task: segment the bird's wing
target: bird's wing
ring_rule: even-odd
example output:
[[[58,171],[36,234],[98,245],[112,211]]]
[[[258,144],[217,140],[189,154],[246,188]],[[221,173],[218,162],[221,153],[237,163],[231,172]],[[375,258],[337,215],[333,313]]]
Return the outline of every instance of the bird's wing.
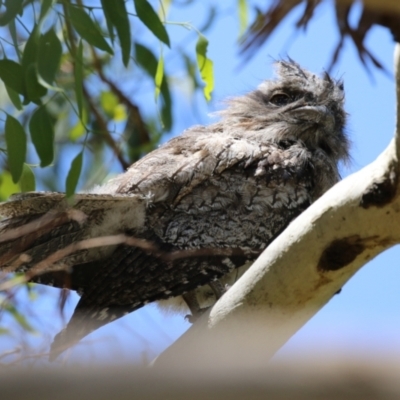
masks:
[[[255,202],[248,206],[248,213],[238,213],[237,207],[244,206],[239,202],[244,201],[243,185],[239,182],[235,188],[224,189],[228,200],[224,203],[221,215],[213,219],[215,223],[210,225],[209,230],[218,229],[225,231],[232,229],[233,239],[229,237],[225,245],[212,243],[200,242],[197,249],[180,247],[155,234],[151,221],[163,220],[165,207],[155,205],[148,218],[150,225],[143,238],[159,245],[159,254],[152,254],[136,247],[121,245],[114,252],[110,258],[94,262],[92,268],[95,274],[86,279],[90,283],[85,290],[67,327],[57,335],[52,348],[54,356],[96,329],[151,302],[181,295],[222,276],[256,257],[287,225],[295,217],[310,204],[313,183],[310,177],[312,165],[292,162],[290,157],[300,156],[294,150],[278,149],[274,146],[274,151],[264,157],[254,157],[240,160],[247,166],[236,163],[219,174],[215,174],[215,186],[221,179],[221,187],[237,173],[237,177],[260,191],[260,202],[271,202],[271,206],[264,205],[264,209]],[[207,219],[215,210],[206,211],[190,220],[192,214],[186,211],[178,212],[178,206],[169,210],[171,216],[168,223],[173,225],[179,217],[189,220],[189,230],[200,230],[202,221]],[[179,198],[187,200],[191,195],[196,199],[200,196],[206,196],[209,189],[209,179],[196,184],[196,189],[181,188],[185,195]],[[261,236],[262,243],[252,250],[252,234],[259,229],[253,236]],[[225,216],[233,217],[233,228],[229,226],[229,221],[222,221]],[[246,217],[254,217],[256,212],[259,218],[248,223]],[[247,230],[248,236],[243,236],[241,231]],[[178,258],[170,257],[172,251]],[[270,232],[264,232],[269,226]]]

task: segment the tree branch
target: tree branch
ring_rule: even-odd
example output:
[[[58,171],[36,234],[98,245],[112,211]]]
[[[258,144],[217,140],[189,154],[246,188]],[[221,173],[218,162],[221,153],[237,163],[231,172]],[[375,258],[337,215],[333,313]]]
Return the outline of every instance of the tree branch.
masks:
[[[363,265],[383,251],[400,242],[400,190],[399,186],[400,116],[400,52],[397,46],[395,55],[397,94],[397,130],[395,138],[376,161],[340,182],[290,224],[288,228],[271,244],[232,288],[177,341],[156,360],[155,365],[162,365],[174,362],[183,365],[196,359],[196,365],[202,362],[214,365],[220,361],[224,364],[229,360],[244,367],[253,367],[264,363],[299,329],[326,304]]]

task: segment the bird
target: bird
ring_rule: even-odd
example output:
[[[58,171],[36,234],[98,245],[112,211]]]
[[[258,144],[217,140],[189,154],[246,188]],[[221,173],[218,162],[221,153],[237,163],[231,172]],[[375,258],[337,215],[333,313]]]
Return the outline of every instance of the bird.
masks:
[[[123,173],[85,193],[77,193],[71,202],[62,193],[36,192],[16,194],[7,202],[0,205],[0,214],[4,218],[0,224],[0,270],[24,272],[30,281],[76,291],[81,297],[68,324],[55,338],[51,346],[51,360],[95,330],[152,302],[156,302],[162,308],[182,312],[192,323],[234,284],[257,257],[295,218],[340,180],[339,166],[349,160],[350,141],[346,132],[347,113],[344,108],[344,90],[343,81],[334,79],[327,72],[317,75],[303,68],[290,58],[275,61],[276,77],[264,81],[252,92],[228,100],[226,108],[219,112],[219,120],[206,126],[194,126],[168,141],[136,162]]]

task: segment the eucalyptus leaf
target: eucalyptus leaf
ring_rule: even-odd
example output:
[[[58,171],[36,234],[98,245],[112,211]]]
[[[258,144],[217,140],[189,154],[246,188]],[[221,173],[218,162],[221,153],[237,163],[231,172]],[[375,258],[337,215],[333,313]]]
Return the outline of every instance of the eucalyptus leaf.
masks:
[[[101,2],[107,21],[109,20],[116,29],[120,43],[122,51],[122,57],[124,65],[127,66],[129,62],[130,55],[131,49],[131,38],[130,25],[128,16],[124,0],[113,0],[112,2],[108,0],[101,0]]]
[[[11,174],[13,182],[16,183],[18,182],[21,176],[26,155],[27,144],[26,135],[24,129],[18,120],[10,115],[7,114],[5,125],[5,136],[7,148],[8,160],[8,164]]]
[[[135,7],[136,11],[138,17],[149,30],[160,40],[170,47],[170,40],[167,32],[165,28],[158,15],[147,0],[134,0]]]
[[[71,164],[71,166],[66,179],[66,195],[67,197],[71,197],[75,192],[78,183],[82,168],[83,160],[83,152],[81,151],[74,159]]]
[[[36,109],[31,118],[29,123],[29,127],[31,138],[37,153],[41,161],[40,166],[43,167],[50,165],[53,161],[54,157],[54,122],[52,118],[49,114],[45,106],[41,106]]]
[[[69,13],[71,22],[74,28],[80,36],[90,44],[110,54],[114,54],[112,49],[104,38],[102,33],[99,27],[96,22],[92,20],[88,14],[81,8],[77,6],[71,5],[69,7]]]

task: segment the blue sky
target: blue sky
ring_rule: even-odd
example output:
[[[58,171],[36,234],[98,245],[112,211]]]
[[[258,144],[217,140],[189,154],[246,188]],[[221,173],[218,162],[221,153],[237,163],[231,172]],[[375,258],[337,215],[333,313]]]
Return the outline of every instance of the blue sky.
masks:
[[[309,352],[316,354],[381,352],[400,353],[400,272],[397,264],[400,257],[399,247],[395,247],[374,259],[353,277],[340,294],[336,296],[285,345],[275,357],[279,359]],[[272,60],[288,55],[303,66],[315,72],[321,72],[328,66],[333,49],[338,40],[338,34],[333,22],[333,9],[329,3],[320,7],[306,32],[294,30],[293,26],[299,16],[298,12],[291,14],[250,61],[241,66],[236,40],[238,35],[238,20],[233,6],[227,6],[224,14],[206,34],[209,41],[209,57],[214,61],[215,75],[215,89],[212,102],[208,105],[199,97],[197,101],[197,112],[193,113],[184,90],[178,91],[173,98],[177,105],[174,112],[175,122],[173,135],[194,124],[206,124],[214,120],[209,114],[221,108],[221,101],[228,96],[240,95],[254,88],[263,80],[273,77]],[[353,143],[352,152],[353,161],[350,167],[342,169],[343,177],[358,170],[374,160],[386,147],[393,135],[395,122],[395,91],[393,77],[393,54],[394,44],[388,32],[382,28],[374,28],[368,36],[367,45],[390,72],[386,74],[372,67],[369,75],[361,64],[353,45],[347,42],[332,75],[337,78],[343,78],[346,92],[346,109],[350,115],[348,133]],[[161,315],[154,305],[150,305],[101,329],[86,338],[70,352],[70,361],[78,359],[123,362],[153,357],[170,344],[190,326],[181,316]],[[50,339],[62,326],[56,306],[57,291],[50,288],[50,295],[41,297],[36,302],[35,310],[41,316],[34,325]],[[201,27],[207,17],[207,9],[211,1],[203,1],[181,9],[172,8],[169,20],[190,21],[194,26]],[[194,48],[195,34],[189,34],[189,39],[182,39],[188,33],[181,27],[171,25],[168,29],[173,43],[183,43]],[[67,320],[79,298],[74,294],[68,302],[65,315]],[[179,67],[166,59],[168,69],[179,74]],[[28,339],[34,344],[43,344],[43,335]],[[6,346],[15,343],[10,340],[2,344]]]

